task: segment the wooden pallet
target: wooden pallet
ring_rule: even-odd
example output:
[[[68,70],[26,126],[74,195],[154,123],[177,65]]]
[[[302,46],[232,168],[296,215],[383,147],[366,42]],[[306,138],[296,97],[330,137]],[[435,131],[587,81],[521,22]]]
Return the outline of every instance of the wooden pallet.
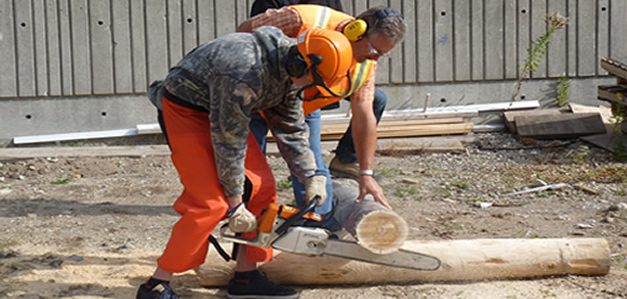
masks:
[[[616,60],[610,58],[604,57],[601,60],[601,67],[617,78],[619,80],[618,84],[627,83],[627,65],[623,63]]]

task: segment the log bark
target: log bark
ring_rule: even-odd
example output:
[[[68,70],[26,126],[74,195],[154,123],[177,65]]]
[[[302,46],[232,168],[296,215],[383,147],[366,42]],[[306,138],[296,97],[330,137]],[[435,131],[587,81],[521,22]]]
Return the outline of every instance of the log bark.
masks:
[[[407,238],[408,234],[408,226],[404,219],[394,212],[375,202],[370,195],[366,196],[363,201],[357,203],[356,200],[359,194],[358,183],[351,179],[333,179],[333,191],[336,201],[334,209],[334,217],[338,223],[354,237],[362,247],[376,254],[387,254],[397,251],[403,244]]]
[[[419,271],[390,267],[331,257],[310,257],[276,252],[273,261],[260,267],[274,282],[292,285],[332,285],[398,283],[414,283],[438,281],[471,281],[475,280],[525,278],[565,275],[606,275],[609,271],[609,246],[606,240],[601,238],[589,238],[565,239],[489,239],[426,241],[407,241],[402,248],[435,256],[441,260],[442,265],[437,271]],[[234,262],[226,263],[212,249],[206,263],[196,270],[202,286],[225,286],[232,273]]]

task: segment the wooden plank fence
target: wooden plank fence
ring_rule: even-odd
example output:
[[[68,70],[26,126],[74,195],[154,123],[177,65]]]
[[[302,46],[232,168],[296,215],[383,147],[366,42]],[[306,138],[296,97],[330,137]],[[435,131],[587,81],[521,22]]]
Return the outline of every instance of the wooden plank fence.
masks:
[[[247,18],[253,0],[0,0],[0,90],[0,99],[41,98],[61,96],[122,95],[143,94],[152,80],[162,78],[169,67],[195,46],[211,38],[234,31],[238,23]],[[405,43],[394,50],[391,57],[380,60],[376,79],[379,84],[408,84],[511,80],[517,78],[517,69],[526,56],[526,49],[535,38],[545,32],[547,27],[543,20],[545,13],[558,12],[570,18],[570,26],[556,34],[544,64],[532,74],[532,78],[556,78],[565,74],[574,78],[601,76],[607,74],[599,65],[600,56],[627,57],[627,38],[623,32],[627,25],[627,0],[448,0],[342,0],[346,11],[354,15],[372,6],[385,5],[400,9],[409,24]]]

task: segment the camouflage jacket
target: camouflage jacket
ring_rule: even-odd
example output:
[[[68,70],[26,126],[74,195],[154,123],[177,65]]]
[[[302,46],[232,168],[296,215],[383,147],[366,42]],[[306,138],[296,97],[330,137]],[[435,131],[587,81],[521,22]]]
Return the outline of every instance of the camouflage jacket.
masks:
[[[308,143],[308,128],[305,124],[301,101],[294,97],[288,95],[292,88],[284,63],[289,48],[294,42],[274,27],[263,27],[252,33],[232,33],[213,40],[194,49],[172,68],[163,82],[156,82],[151,85],[151,101],[159,107],[159,90],[162,86],[170,93],[192,104],[205,108],[209,113],[215,158],[219,178],[227,196],[242,195],[244,183],[244,164],[247,147],[246,142],[249,131],[250,116],[254,112],[263,111],[282,155],[292,172],[302,181],[315,173],[315,162]]]

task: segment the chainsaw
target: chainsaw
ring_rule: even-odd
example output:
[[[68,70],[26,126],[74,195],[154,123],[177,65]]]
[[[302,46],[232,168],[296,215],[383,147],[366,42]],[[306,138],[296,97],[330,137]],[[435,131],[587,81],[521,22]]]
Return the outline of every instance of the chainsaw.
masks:
[[[280,251],[309,256],[331,256],[364,262],[408,269],[433,271],[440,267],[440,261],[435,257],[403,249],[387,254],[376,254],[362,247],[356,242],[339,239],[328,230],[320,227],[302,226],[307,222],[321,222],[321,216],[313,212],[318,202],[318,198],[314,198],[305,209],[301,210],[288,205],[271,204],[262,214],[258,223],[257,234],[255,238],[250,240],[230,231],[228,227],[228,219],[222,221],[218,224],[217,237],[211,236],[210,241],[217,249],[220,255],[228,261],[228,256],[218,243],[217,239],[244,245],[265,248],[271,247]]]

